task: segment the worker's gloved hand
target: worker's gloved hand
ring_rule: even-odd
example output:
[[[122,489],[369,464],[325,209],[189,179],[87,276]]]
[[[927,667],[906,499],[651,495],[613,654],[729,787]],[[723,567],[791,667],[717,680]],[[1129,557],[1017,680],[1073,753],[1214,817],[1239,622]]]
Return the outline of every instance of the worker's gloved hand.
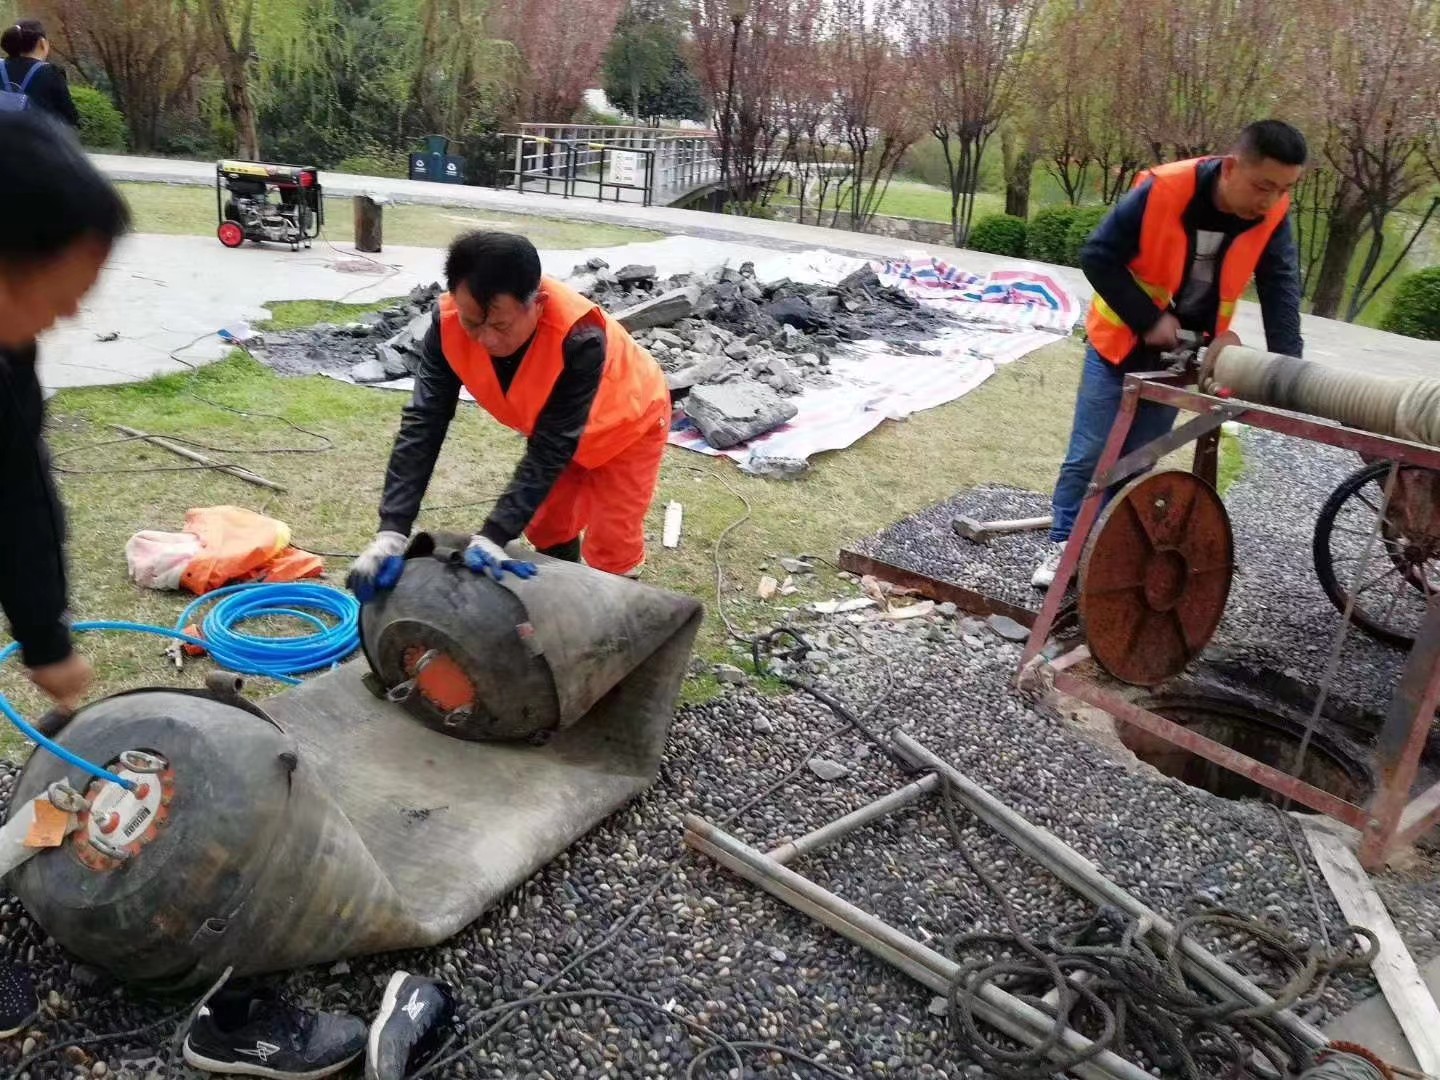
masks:
[[[507,571],[520,579],[530,579],[538,573],[538,568],[533,563],[512,559],[500,545],[476,533],[472,538],[464,554],[465,565],[474,573],[488,575],[498,583]]]
[[[347,578],[347,586],[362,603],[371,601],[380,593],[394,588],[404,571],[404,553],[408,545],[408,538],[396,532],[383,531],[379,533],[371,543],[354,562]]]

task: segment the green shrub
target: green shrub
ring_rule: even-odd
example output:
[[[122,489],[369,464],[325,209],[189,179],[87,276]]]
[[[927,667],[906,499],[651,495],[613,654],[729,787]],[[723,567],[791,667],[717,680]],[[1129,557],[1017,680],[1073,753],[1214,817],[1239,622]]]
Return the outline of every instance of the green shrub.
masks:
[[[1040,210],[1028,222],[1026,257],[1043,262],[1057,264],[1065,261],[1067,237],[1070,226],[1079,212],[1079,207],[1064,205]]]
[[[1423,269],[1405,277],[1397,287],[1381,325],[1383,330],[1425,340],[1440,340],[1440,266]]]
[[[1105,206],[1091,206],[1078,209],[1066,232],[1063,260],[1056,260],[1070,266],[1078,266],[1080,250],[1091,235],[1108,214],[1111,207]]]
[[[346,157],[333,167],[332,171],[349,174],[398,179],[409,178],[409,158],[405,153],[372,146]]]
[[[71,89],[71,95],[80,117],[79,136],[83,145],[91,150],[110,151],[122,151],[128,149],[128,129],[123,115],[106,93],[90,87],[76,86]]]
[[[1017,258],[1024,257],[1026,251],[1027,229],[1026,222],[1018,217],[1005,214],[994,214],[980,219],[970,231],[968,246],[972,250]]]

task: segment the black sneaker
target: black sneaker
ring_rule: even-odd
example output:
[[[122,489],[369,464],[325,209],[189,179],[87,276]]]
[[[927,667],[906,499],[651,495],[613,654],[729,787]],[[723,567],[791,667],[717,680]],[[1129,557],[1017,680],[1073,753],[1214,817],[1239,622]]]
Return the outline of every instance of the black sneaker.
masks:
[[[443,984],[399,971],[394,974],[387,986],[379,1014],[370,1028],[366,1068],[366,1080],[403,1080],[435,1055],[454,1014],[454,994]]]
[[[246,993],[222,990],[198,1010],[183,1045],[184,1060],[194,1068],[215,1073],[256,1076],[276,1080],[317,1080],[340,1070],[358,1057],[365,1049],[365,1024],[356,1017],[305,1010],[284,1001],[272,992]]]
[[[37,1001],[32,981],[23,969],[0,964],[0,1040],[19,1034],[34,1016],[37,1010]]]

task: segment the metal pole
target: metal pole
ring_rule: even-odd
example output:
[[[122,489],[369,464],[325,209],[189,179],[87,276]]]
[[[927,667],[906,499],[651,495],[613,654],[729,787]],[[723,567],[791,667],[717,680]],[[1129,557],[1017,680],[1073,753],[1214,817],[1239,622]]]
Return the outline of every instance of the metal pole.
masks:
[[[697,816],[686,815],[686,843],[708,855],[732,871],[877,956],[938,993],[947,993],[959,973],[958,965],[749,846]],[[975,1015],[1007,1035],[1033,1047],[1052,1032],[1055,1020],[990,983],[981,989],[975,1004]],[[1087,1080],[1154,1080],[1148,1073],[1110,1051],[1101,1051],[1092,1059],[1068,1070]],[[1068,1057],[1093,1046],[1092,1041],[1067,1028],[1058,1038],[1062,1046],[1051,1049],[1054,1057]]]
[[[785,842],[767,853],[767,857],[782,864],[787,864],[829,845],[860,828],[897,810],[914,803],[941,787],[941,779],[935,773],[916,781],[796,839]]]
[[[907,734],[896,730],[892,735],[893,745],[912,762],[933,769],[949,781],[957,798],[976,815],[1076,891],[1098,905],[1111,905],[1139,920],[1149,920],[1154,932],[1164,939],[1173,939],[1174,925],[1108,878],[1092,863],[1047,830],[1034,825]],[[1238,997],[1256,1006],[1274,1004],[1268,994],[1192,939],[1181,940],[1182,955],[1191,974],[1215,993]],[[1322,1033],[1287,1009],[1276,1013],[1274,1019],[1309,1047],[1318,1048],[1329,1044]]]

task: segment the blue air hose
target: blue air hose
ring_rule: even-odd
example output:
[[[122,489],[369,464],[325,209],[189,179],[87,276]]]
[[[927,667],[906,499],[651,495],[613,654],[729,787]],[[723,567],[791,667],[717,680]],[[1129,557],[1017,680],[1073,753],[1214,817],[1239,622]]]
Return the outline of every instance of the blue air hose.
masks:
[[[125,621],[78,622],[71,628],[78,632],[111,631],[150,634],[204,649],[223,668],[241,674],[267,677],[295,686],[301,681],[294,676],[328,668],[347,658],[359,648],[359,603],[349,593],[319,583],[257,583],[226,587],[199,598],[183,611],[173,629]],[[44,736],[22,718],[4,695],[0,693],[0,712],[25,736],[60,759],[94,777],[132,789],[136,785],[72,753]],[[311,633],[289,637],[267,637],[243,633],[236,628],[246,620],[280,616],[296,618],[316,628]],[[200,625],[203,640],[183,633],[200,609],[213,603]],[[19,652],[18,642],[0,650],[0,665]],[[331,625],[314,612],[332,616],[338,621]]]

